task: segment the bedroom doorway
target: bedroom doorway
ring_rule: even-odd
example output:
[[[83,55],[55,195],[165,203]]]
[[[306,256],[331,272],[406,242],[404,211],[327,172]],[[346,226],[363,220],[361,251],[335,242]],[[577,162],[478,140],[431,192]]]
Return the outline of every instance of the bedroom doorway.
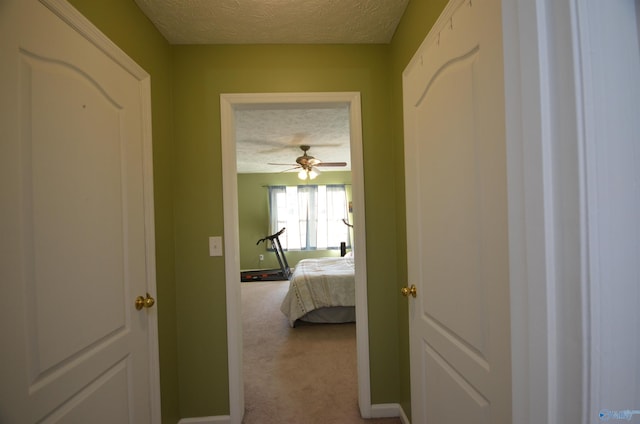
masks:
[[[296,109],[321,106],[342,105],[348,109],[349,119],[350,152],[352,185],[353,223],[357,229],[358,223],[365,223],[361,116],[360,109],[360,94],[355,92],[324,93],[269,93],[247,94],[221,94],[221,138],[223,166],[224,233],[227,305],[227,325],[229,357],[229,389],[231,422],[241,422],[244,411],[243,356],[242,327],[242,312],[240,286],[240,259],[236,130],[236,112],[240,110],[261,109],[268,109],[271,105]],[[353,233],[353,247],[357,247],[358,253],[355,257],[356,326],[358,403],[362,416],[367,417],[371,408],[369,370],[368,324],[366,285],[366,246],[364,229]]]

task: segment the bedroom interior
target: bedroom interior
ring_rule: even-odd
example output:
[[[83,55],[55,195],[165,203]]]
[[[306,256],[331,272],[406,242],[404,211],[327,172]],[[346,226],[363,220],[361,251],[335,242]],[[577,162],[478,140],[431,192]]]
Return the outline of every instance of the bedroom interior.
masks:
[[[342,412],[336,417],[350,417],[359,423],[357,392],[355,317],[355,293],[353,261],[342,257],[335,243],[332,248],[290,249],[278,253],[273,244],[283,242],[286,247],[290,236],[282,225],[271,224],[269,191],[274,187],[341,185],[345,187],[346,205],[352,203],[349,112],[345,105],[289,105],[283,104],[239,109],[234,112],[237,171],[240,266],[243,275],[241,294],[246,422],[295,422],[303,418],[290,416],[305,403],[288,402],[283,406],[285,395],[298,392],[297,386],[307,383],[314,372],[320,375],[335,374],[347,392],[335,397],[335,380],[319,377],[313,391],[322,397],[333,396],[333,405]],[[304,264],[313,265],[326,260],[344,262],[348,265],[340,271],[347,275],[333,284],[333,300],[346,305],[302,311],[299,306],[300,286],[307,293],[312,292],[301,274]],[[292,268],[291,281],[261,281],[261,270],[278,270],[283,261]],[[290,369],[307,369],[307,379],[293,378],[291,374],[279,372],[269,365],[283,355]],[[305,321],[351,323],[341,327],[308,329],[299,318]],[[329,164],[318,174],[298,173],[311,159],[313,164]],[[353,215],[346,207],[343,215],[335,217],[341,224],[353,222]],[[326,407],[318,407],[315,419],[321,422],[330,418]],[[320,334],[315,343],[308,339],[302,345],[299,338],[310,331]],[[352,256],[351,227],[345,226],[347,237],[342,238]],[[309,352],[325,358],[324,362],[313,361],[315,366],[308,368]],[[306,296],[309,310],[320,300]],[[277,241],[265,241],[279,227]],[[268,360],[264,349],[280,353]],[[337,373],[331,363],[342,363],[344,368]],[[274,280],[287,269],[274,276],[262,274],[265,280]],[[328,269],[321,262],[323,274]],[[297,333],[288,330],[296,327]],[[351,294],[344,297],[344,290]]]
[[[256,243],[261,239],[280,230],[281,226],[271,229],[269,214],[269,186],[284,186],[340,184],[344,185],[348,201],[352,201],[349,125],[349,114],[345,105],[313,105],[272,104],[242,107],[234,112],[238,192],[240,263],[241,269],[279,268],[278,263],[269,243]],[[318,177],[312,180],[300,180],[295,158],[303,154],[299,148],[304,145],[310,146],[309,152],[323,162],[342,163],[346,166],[321,168]],[[303,250],[289,250],[285,253],[292,269],[298,261],[304,258],[336,255],[336,249]],[[287,231],[279,240],[285,245],[291,231]],[[352,221],[354,214],[350,213],[345,218]]]

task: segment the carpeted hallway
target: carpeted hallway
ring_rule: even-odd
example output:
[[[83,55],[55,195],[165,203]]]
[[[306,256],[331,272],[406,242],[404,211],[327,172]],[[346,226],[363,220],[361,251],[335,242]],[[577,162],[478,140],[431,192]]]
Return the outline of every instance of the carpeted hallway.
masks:
[[[360,418],[357,402],[357,384],[355,324],[317,325],[299,325],[294,329],[289,327],[285,316],[281,313],[279,308],[288,288],[289,281],[242,283],[242,294],[244,350],[245,413],[244,424],[287,424],[291,423],[322,424],[332,423],[346,424],[355,423],[400,424],[399,418],[367,420]]]

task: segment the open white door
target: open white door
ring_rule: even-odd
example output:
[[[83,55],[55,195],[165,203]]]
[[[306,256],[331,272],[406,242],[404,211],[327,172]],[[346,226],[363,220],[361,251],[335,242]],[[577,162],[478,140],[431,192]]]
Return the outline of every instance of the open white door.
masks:
[[[137,311],[134,299],[155,297],[148,76],[125,57],[124,62],[112,58],[125,56],[64,1],[4,0],[0,6],[0,122],[2,134],[0,149],[0,197],[3,203],[0,224],[0,336],[2,340],[0,371],[0,422],[13,423],[53,422],[76,423],[147,423],[160,421],[157,373],[156,309],[148,301]]]
[[[452,0],[404,72],[405,151],[409,284],[416,287],[416,299],[409,295],[411,357],[412,421],[416,423],[458,424],[463,423],[511,423],[510,338],[508,267],[506,166],[500,0],[471,1]]]

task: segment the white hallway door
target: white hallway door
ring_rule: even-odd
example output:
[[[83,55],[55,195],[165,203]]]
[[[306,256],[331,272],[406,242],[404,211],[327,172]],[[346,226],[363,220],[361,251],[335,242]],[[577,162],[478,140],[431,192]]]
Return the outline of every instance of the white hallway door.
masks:
[[[5,0],[0,3],[0,126],[2,133],[0,152],[0,194],[2,199],[0,273],[0,423],[147,423],[159,420],[157,377],[156,307],[135,308],[136,296],[155,295],[151,182],[148,80],[135,64],[113,60],[123,54],[64,1]]]
[[[416,285],[416,299],[409,295],[410,309],[412,420],[416,424],[511,423],[510,342],[506,165],[500,0],[452,0],[406,69],[403,78],[405,129],[409,285]]]

